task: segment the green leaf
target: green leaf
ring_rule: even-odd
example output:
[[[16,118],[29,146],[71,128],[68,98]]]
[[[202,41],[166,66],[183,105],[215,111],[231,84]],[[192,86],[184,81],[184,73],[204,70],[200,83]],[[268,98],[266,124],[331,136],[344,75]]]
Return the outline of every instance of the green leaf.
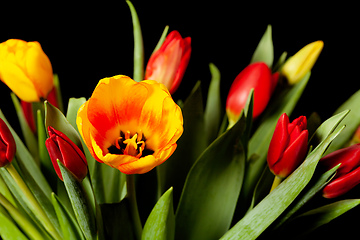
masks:
[[[82,146],[80,137],[78,133],[59,109],[50,104],[49,102],[45,101],[45,123],[46,129],[50,126],[63,133],[71,140],[82,150]]]
[[[70,98],[69,100],[67,112],[66,117],[69,122],[73,127],[73,128],[77,130],[77,126],[76,121],[78,109],[80,108],[80,106],[86,102],[86,100],[83,96],[82,98]]]
[[[152,54],[153,54],[161,47],[163,43],[166,38],[169,28],[169,26],[166,26],[155,48],[156,49],[154,49]]]
[[[173,188],[171,188],[165,192],[161,198],[158,201],[151,212],[145,224],[142,235],[142,240],[146,239],[153,240],[151,239],[164,240],[169,240],[174,239],[174,234],[175,222],[173,208],[172,192]]]
[[[52,202],[58,218],[63,235],[63,239],[84,239],[84,237],[79,226],[74,218],[70,213],[64,206],[60,201],[57,196],[53,193],[52,194]]]
[[[359,90],[354,94],[344,103],[336,110],[334,114],[336,114],[345,110],[350,110],[350,112],[343,122],[346,126],[346,129],[336,138],[327,151],[327,153],[329,153],[341,148],[348,142],[353,135],[357,128],[360,124],[360,90]]]
[[[251,201],[253,191],[262,173],[266,163],[267,150],[273,134],[275,127],[280,116],[284,113],[290,115],[305,88],[310,77],[310,73],[308,73],[299,83],[275,96],[270,106],[268,106],[264,113],[259,126],[249,141],[249,151],[248,156],[251,160],[247,166],[246,174],[243,187],[244,199]]]
[[[348,199],[326,205],[309,211],[304,213],[297,217],[286,226],[286,231],[296,236],[300,237],[306,234],[310,233],[319,227],[330,222],[331,221],[336,218],[360,204],[360,199]],[[301,226],[301,228],[298,227]]]
[[[133,25],[134,45],[134,68],[133,79],[138,82],[142,81],[144,76],[144,51],[142,35],[141,28],[138,16],[134,7],[132,3],[128,0],[126,2],[129,6],[132,18]]]
[[[57,103],[59,107],[58,107],[63,113],[64,109],[63,104],[61,91],[59,78],[57,74],[53,74],[54,83],[54,87],[56,91],[56,97]]]
[[[95,220],[95,216],[88,196],[85,193],[83,186],[76,179],[68,169],[58,160],[58,162],[64,182],[67,191],[78,223],[86,239],[89,240],[97,239]]]
[[[0,211],[0,223],[1,221],[0,228],[0,234],[2,238],[2,239],[7,240],[15,240],[13,239],[20,240],[28,240],[28,239],[20,230],[12,220],[5,216],[3,212]]]
[[[191,169],[187,178],[176,214],[176,239],[217,239],[223,235],[230,226],[241,187],[244,174],[245,157],[240,137],[245,131],[246,126],[244,114],[243,112],[238,122],[231,128],[213,142],[202,154]]]
[[[281,56],[279,58],[273,69],[273,72],[280,71],[281,67],[282,67],[286,60],[287,54],[287,52],[283,52]]]
[[[265,62],[268,66],[270,69],[272,66],[274,57],[274,53],[272,37],[272,29],[271,25],[268,25],[266,31],[263,36],[258,45],[252,57],[251,62],[251,63],[258,62]]]
[[[204,120],[204,114],[200,82],[197,82],[191,94],[186,100],[182,109],[184,131],[177,143],[177,148],[170,158],[165,162],[157,167],[160,189],[160,195],[172,186],[174,189],[174,205],[176,205],[181,193],[187,174],[194,163],[207,146],[207,141],[205,137]]]
[[[208,143],[211,143],[217,136],[219,130],[221,118],[222,114],[221,115],[222,110],[220,94],[220,73],[218,69],[214,64],[210,63],[210,70],[212,77],[209,88],[208,93],[206,106],[204,116],[205,132],[207,136]]]
[[[231,239],[255,239],[273,222],[277,219],[294,200],[309,182],[312,177],[318,162],[333,139],[339,134],[342,128],[335,131],[329,136],[310,153],[302,164],[287,178],[276,188],[270,193],[257,205],[251,210],[235,225],[220,239],[226,240]]]

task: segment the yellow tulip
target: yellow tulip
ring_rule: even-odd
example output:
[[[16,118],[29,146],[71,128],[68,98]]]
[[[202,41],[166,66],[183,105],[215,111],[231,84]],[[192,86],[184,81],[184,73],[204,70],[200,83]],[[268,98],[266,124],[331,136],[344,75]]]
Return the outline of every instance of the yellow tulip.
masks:
[[[323,41],[315,41],[305,46],[289,59],[285,63],[280,72],[288,79],[289,84],[293,85],[300,81],[312,68],[314,65],[323,48],[324,44]]]
[[[170,157],[175,150],[177,146],[176,142],[182,134],[183,130],[183,119],[180,107],[175,103],[165,85],[152,80],[145,80],[138,83],[126,76],[120,75],[100,80],[93,93],[90,99],[81,106],[78,112],[77,119],[77,125],[80,133],[90,152],[96,160],[117,169],[126,174],[138,174],[145,173],[162,163]]]
[[[0,44],[0,79],[22,100],[26,102],[37,102],[43,99],[45,99],[53,87],[53,73],[51,63],[49,59],[42,49],[40,44],[37,42],[28,42],[16,39],[10,39]]]

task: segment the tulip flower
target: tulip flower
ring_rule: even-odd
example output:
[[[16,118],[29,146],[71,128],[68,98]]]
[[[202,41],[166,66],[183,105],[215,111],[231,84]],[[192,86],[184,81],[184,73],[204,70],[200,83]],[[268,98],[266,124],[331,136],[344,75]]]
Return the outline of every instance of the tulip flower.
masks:
[[[181,110],[178,105],[174,102],[166,87],[162,84],[151,80],[145,80],[138,83],[126,76],[120,75],[100,80],[93,93],[90,99],[81,106],[78,112],[77,119],[77,123],[79,131],[85,143],[96,160],[117,169],[126,174],[138,174],[145,173],[162,163],[170,157],[175,150],[177,146],[176,142],[183,132],[183,120]]]
[[[5,122],[0,118],[0,167],[3,167],[10,163],[13,159],[15,155],[16,151],[16,146],[15,141],[12,135],[10,130],[7,126]]]
[[[82,151],[78,148],[76,144],[71,141],[66,135],[50,126],[48,128],[49,138],[45,142],[46,147],[48,151],[55,170],[59,178],[63,181],[63,178],[59,167],[57,161],[58,160],[80,181],[86,177],[87,173],[87,162],[85,157]]]
[[[273,78],[271,71],[267,65],[263,62],[257,62],[252,64],[251,64],[241,71],[239,75],[235,79],[231,86],[227,99],[226,104],[226,110],[228,117],[230,123],[232,124],[236,122],[246,104],[247,99],[250,91],[254,88],[254,100],[253,117],[256,118],[263,112],[267,105],[270,99],[272,93],[277,83],[278,78],[278,74],[274,74]]]
[[[10,39],[0,44],[0,79],[22,100],[28,102],[38,102],[42,99],[46,99],[48,94],[53,87],[53,73],[51,64],[49,59],[42,49],[38,42],[26,42],[22,40]]]
[[[324,187],[323,192],[323,196],[326,198],[334,198],[342,195],[346,193],[360,183],[360,144],[356,144],[346,148],[340,149],[329,154],[322,158],[319,163],[328,170],[340,164],[335,176],[331,182]]]
[[[307,121],[305,116],[301,116],[290,123],[288,117],[285,113],[281,115],[278,121],[272,138],[269,147],[268,151],[267,160],[270,170],[277,176],[281,178],[285,178],[295,170],[301,163],[304,159],[307,153],[308,130],[306,130],[307,125]]]
[[[316,41],[307,45],[297,52],[297,53],[287,60],[281,70],[281,73],[287,78],[288,82],[292,85],[298,82],[311,70],[319,56],[322,50],[324,45],[323,41]]]
[[[172,94],[176,91],[179,86],[184,74],[188,64],[190,58],[191,52],[191,38],[187,37],[183,39],[178,31],[172,31],[171,34],[170,32],[161,46],[157,51],[153,53],[149,60],[146,69],[145,79],[151,80],[155,80],[159,82],[164,84]]]

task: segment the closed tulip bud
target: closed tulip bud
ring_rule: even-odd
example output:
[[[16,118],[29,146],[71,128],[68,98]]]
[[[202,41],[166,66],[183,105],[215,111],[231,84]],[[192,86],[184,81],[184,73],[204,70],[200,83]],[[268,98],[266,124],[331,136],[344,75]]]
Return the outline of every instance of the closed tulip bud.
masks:
[[[281,115],[278,121],[272,138],[269,147],[268,151],[267,160],[270,170],[276,175],[281,178],[285,178],[295,170],[301,163],[304,159],[307,153],[308,131],[306,129],[307,125],[307,121],[305,116],[301,116],[290,123],[288,117],[285,113]]]
[[[63,178],[59,167],[57,161],[58,160],[80,181],[86,177],[87,173],[87,162],[85,157],[83,153],[66,135],[61,132],[56,130],[52,127],[48,127],[49,138],[46,140],[45,144],[48,151],[55,170],[59,178],[63,181]]]
[[[155,80],[165,85],[168,89],[171,94],[175,92],[179,86],[184,74],[188,64],[190,58],[191,52],[191,38],[187,37],[183,39],[178,31],[172,31],[171,34],[170,32],[161,46],[157,51],[153,53],[148,62],[146,69],[145,79],[150,80]]]
[[[297,53],[287,60],[281,70],[281,73],[287,78],[288,82],[292,85],[298,82],[311,70],[319,56],[322,50],[324,45],[323,41],[316,41],[307,45],[297,52]]]
[[[326,198],[334,198],[342,195],[346,193],[360,183],[360,144],[356,144],[346,148],[340,149],[327,155],[320,160],[320,164],[327,169],[330,169],[340,164],[335,176],[331,182],[324,187],[323,192],[323,196]]]
[[[0,79],[22,100],[28,102],[38,102],[42,99],[46,99],[47,95],[53,87],[53,73],[51,64],[49,59],[42,49],[38,42],[26,42],[22,40],[10,39],[0,44]]]
[[[265,63],[261,62],[257,62],[247,66],[246,68],[241,71],[232,84],[230,89],[228,95],[226,103],[226,110],[230,125],[233,125],[238,119],[242,110],[243,110],[246,104],[248,96],[251,90],[254,89],[254,98],[253,117],[256,118],[263,112],[267,105],[270,99],[272,93],[277,83],[278,74],[272,75],[271,71]]]
[[[11,133],[11,132],[4,121],[0,118],[0,167],[3,167],[10,163],[13,159],[15,155],[16,151],[16,146],[15,141]]]

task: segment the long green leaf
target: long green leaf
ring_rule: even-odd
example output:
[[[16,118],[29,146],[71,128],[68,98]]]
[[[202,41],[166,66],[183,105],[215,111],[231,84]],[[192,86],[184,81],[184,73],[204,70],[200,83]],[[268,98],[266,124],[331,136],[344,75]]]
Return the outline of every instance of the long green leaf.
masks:
[[[69,100],[68,107],[66,115],[66,117],[70,124],[77,130],[77,126],[76,122],[77,114],[78,110],[82,104],[86,102],[86,100],[83,96],[82,98],[70,98]]]
[[[312,177],[318,162],[331,142],[340,132],[344,128],[342,128],[335,131],[313,150],[302,164],[287,178],[276,188],[269,194],[254,208],[250,211],[233,227],[220,239],[226,240],[233,239],[256,239],[271,223],[277,219],[280,215],[293,201],[309,182]]]
[[[144,76],[144,51],[142,35],[140,23],[138,16],[134,7],[130,0],[126,1],[130,9],[133,25],[134,45],[134,70],[133,79],[138,82],[142,81]]]
[[[268,25],[266,31],[260,41],[252,57],[251,62],[251,63],[258,62],[264,62],[271,68],[273,63],[274,57],[274,53],[272,37],[272,29],[271,25]]]
[[[160,240],[170,240],[174,239],[175,218],[174,218],[172,194],[172,188],[165,192],[161,198],[160,198],[151,212],[145,224],[142,235],[142,240],[148,239],[151,240],[155,239]]]
[[[5,240],[15,240],[13,239],[20,240],[28,240],[28,239],[20,230],[16,225],[14,222],[4,215],[4,213],[0,211],[0,223],[1,221],[0,228],[0,236]]]
[[[89,196],[87,196],[83,187],[61,162],[58,159],[58,162],[64,182],[67,191],[78,223],[84,235],[87,240],[93,240],[97,239],[95,220],[95,216],[90,203]]]
[[[246,126],[244,112],[239,121],[231,128],[212,143],[198,159],[190,171],[187,178],[176,214],[176,239],[217,239],[223,235],[230,226],[241,187],[244,174],[245,159],[240,137],[245,131]]]

